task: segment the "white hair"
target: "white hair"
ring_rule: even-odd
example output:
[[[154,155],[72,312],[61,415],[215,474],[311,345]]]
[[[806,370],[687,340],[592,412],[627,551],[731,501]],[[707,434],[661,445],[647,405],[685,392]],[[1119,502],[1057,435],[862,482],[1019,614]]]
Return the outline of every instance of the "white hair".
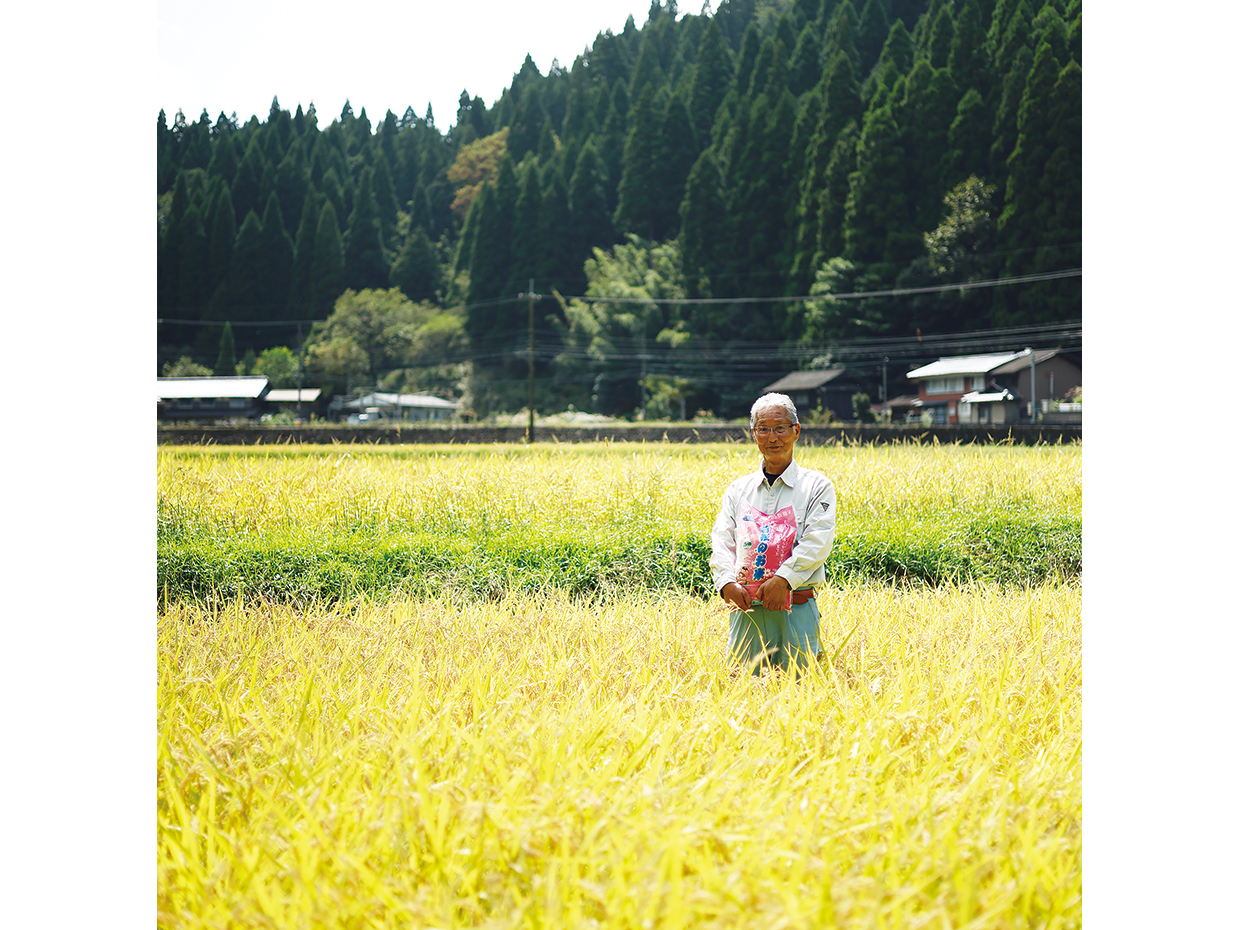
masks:
[[[790,424],[797,425],[799,421],[796,408],[790,397],[781,393],[768,393],[758,398],[751,407],[749,423],[752,431],[755,424],[757,415],[761,410],[772,407],[781,409],[787,416]]]

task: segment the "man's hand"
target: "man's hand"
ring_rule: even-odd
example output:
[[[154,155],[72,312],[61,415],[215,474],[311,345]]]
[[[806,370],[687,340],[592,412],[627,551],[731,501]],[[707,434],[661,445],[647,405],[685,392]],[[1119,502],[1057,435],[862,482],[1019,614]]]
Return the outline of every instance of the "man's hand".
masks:
[[[754,596],[754,600],[760,600],[764,609],[771,611],[783,611],[788,609],[790,587],[786,579],[778,575],[773,575],[759,586]]]
[[[726,604],[732,609],[747,612],[752,610],[751,597],[741,585],[735,582],[729,582],[721,589],[720,594]]]

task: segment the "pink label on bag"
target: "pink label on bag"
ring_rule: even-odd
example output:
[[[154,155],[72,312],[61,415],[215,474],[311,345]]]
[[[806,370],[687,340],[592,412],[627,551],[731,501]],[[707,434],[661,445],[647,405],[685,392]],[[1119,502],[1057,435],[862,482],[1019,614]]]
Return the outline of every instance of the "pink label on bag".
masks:
[[[751,596],[756,593],[758,587],[772,575],[790,555],[795,542],[796,520],[794,508],[790,506],[782,509],[772,516],[766,514],[747,504],[738,530],[737,580]]]

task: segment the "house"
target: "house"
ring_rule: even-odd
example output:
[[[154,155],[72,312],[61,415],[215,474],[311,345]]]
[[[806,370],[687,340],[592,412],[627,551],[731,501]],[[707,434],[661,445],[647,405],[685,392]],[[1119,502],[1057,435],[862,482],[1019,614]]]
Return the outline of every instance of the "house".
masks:
[[[852,396],[858,393],[865,393],[875,399],[874,386],[869,380],[846,368],[835,368],[792,372],[763,388],[763,393],[777,392],[788,395],[802,416],[806,415],[816,409],[820,402],[824,410],[829,410],[838,420],[854,420],[856,416],[853,409]]]
[[[385,419],[403,421],[446,421],[454,416],[460,405],[428,394],[401,394],[382,392],[373,392],[354,399],[335,398],[329,409],[338,414],[365,411],[376,407]]]
[[[972,391],[961,396],[957,405],[957,422],[966,425],[999,425],[1016,423],[1020,418],[1020,406],[1017,397],[1004,388],[997,391]]]
[[[1039,415],[1047,411],[1049,405],[1043,402],[1059,400],[1065,397],[1075,388],[1082,386],[1082,354],[1079,350],[1047,349],[1035,351],[1032,366],[1028,355],[1024,353],[1018,358],[999,366],[990,373],[996,384],[1007,389],[1020,399],[1022,416],[1030,416],[1029,402],[1036,403]],[[1036,374],[1036,391],[1031,390],[1031,374]]]
[[[296,416],[303,417],[322,412],[320,408],[321,388],[316,388],[270,389],[264,397],[264,402],[267,407],[267,412],[273,413],[288,412]]]
[[[1040,349],[1033,352],[1025,351],[940,358],[936,361],[908,372],[906,378],[918,384],[918,399],[912,415],[927,414],[933,424],[1009,424],[1034,415],[1030,403],[1036,398],[1040,412],[1043,399],[1062,396],[1081,383],[1080,353],[1056,349]],[[1031,392],[1031,367],[1036,373],[1037,394]]]
[[[992,384],[991,373],[1001,366],[1023,359],[1028,362],[1027,354],[1007,352],[942,358],[908,372],[906,377],[918,386],[918,400],[913,407],[914,415],[929,414],[930,422],[937,425],[962,423],[959,405],[964,395],[970,395],[965,413],[973,423],[1007,422],[1008,408],[1001,406],[1010,402],[1001,386]],[[1000,404],[996,411],[993,404]]]
[[[263,375],[262,376],[158,378],[158,417],[162,420],[210,420],[247,418],[254,419],[261,415],[263,402],[269,390],[269,379]]]
[[[920,399],[915,395],[901,395],[873,405],[873,411],[880,422],[902,422],[908,419],[913,415]]]

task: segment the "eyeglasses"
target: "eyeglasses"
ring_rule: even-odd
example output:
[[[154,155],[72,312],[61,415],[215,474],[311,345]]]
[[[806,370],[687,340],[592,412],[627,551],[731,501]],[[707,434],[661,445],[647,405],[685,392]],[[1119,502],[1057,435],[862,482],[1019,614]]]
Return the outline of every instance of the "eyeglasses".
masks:
[[[781,426],[772,428],[764,427],[757,427],[753,429],[753,433],[758,437],[766,437],[773,433],[777,437],[782,438],[790,434],[793,428],[790,426]]]

